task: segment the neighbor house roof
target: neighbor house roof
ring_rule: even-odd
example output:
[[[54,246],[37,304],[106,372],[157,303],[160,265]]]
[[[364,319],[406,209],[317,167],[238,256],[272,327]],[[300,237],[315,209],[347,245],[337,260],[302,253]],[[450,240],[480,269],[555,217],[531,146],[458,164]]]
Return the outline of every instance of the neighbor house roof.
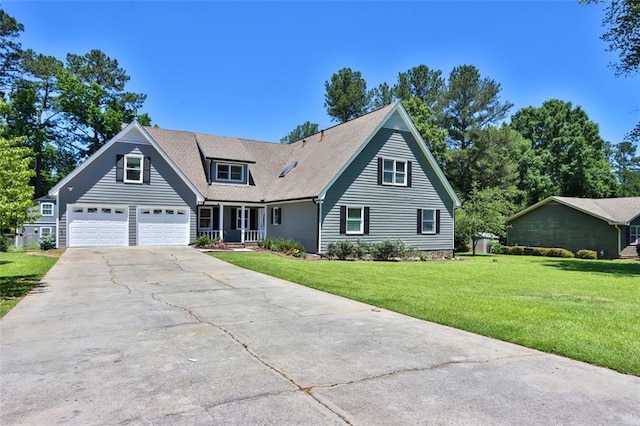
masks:
[[[603,198],[599,199],[587,198],[567,197],[553,196],[545,199],[510,217],[507,221],[511,221],[545,204],[554,201],[585,213],[605,221],[613,225],[626,225],[640,215],[640,197]]]

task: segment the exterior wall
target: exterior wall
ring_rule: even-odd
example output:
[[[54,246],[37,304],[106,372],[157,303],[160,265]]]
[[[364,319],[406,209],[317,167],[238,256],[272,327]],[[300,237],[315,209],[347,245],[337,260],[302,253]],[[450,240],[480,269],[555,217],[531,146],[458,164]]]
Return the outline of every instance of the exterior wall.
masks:
[[[454,202],[448,194],[425,157],[411,133],[383,128],[374,137],[349,167],[330,188],[322,205],[322,226],[321,251],[325,252],[330,241],[361,239],[370,242],[378,242],[387,239],[399,239],[419,250],[430,251],[453,251],[454,213]],[[379,156],[412,161],[412,187],[402,187],[378,185],[378,167],[377,160]],[[370,207],[370,235],[357,236],[349,235],[340,235],[340,205],[358,205]],[[419,208],[426,209],[431,208],[440,210],[440,233],[433,235],[417,234],[417,212]]]
[[[306,251],[312,253],[317,252],[318,224],[318,206],[312,201],[269,205],[267,213],[267,236],[271,236],[285,238],[290,238],[301,242],[304,246]],[[272,208],[279,207],[281,210],[281,224],[272,224]]]
[[[129,207],[129,244],[136,244],[136,209],[138,205],[165,206],[187,206],[190,210],[190,243],[196,240],[196,196],[163,159],[151,145],[146,143],[132,131],[123,140],[128,139],[129,143],[118,142],[114,144],[89,166],[83,170],[59,191],[59,234],[58,247],[67,247],[67,221],[66,212],[68,204],[82,203],[91,204],[117,204]],[[151,158],[151,167],[150,184],[133,184],[116,181],[116,155],[129,153],[140,154]]]
[[[515,219],[508,230],[507,245],[550,247],[559,247],[574,251],[585,249],[600,251],[604,249],[604,256],[608,258],[617,258],[619,253],[617,229],[604,221],[564,205],[552,201]],[[625,242],[624,227],[621,227],[621,243]]]

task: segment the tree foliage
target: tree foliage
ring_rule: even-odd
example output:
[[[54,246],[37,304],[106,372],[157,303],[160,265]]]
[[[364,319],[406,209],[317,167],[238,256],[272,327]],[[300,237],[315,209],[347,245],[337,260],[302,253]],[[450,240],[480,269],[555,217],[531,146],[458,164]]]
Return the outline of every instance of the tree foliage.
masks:
[[[412,68],[404,72],[398,74],[397,81],[393,89],[396,97],[401,100],[408,100],[412,98],[418,98],[428,107],[433,111],[439,111],[439,105],[442,101],[445,88],[445,83],[441,70],[431,70],[424,64]]]
[[[382,82],[377,88],[372,89],[371,94],[372,98],[371,105],[373,109],[378,109],[391,104],[394,100],[395,97],[393,88],[389,86],[386,82]]]
[[[329,116],[334,120],[342,123],[365,114],[369,109],[372,93],[368,91],[366,82],[359,71],[353,71],[349,68],[344,68],[332,75],[331,80],[325,82],[325,107]]]
[[[442,167],[445,162],[447,147],[446,140],[447,132],[438,126],[438,121],[433,112],[421,99],[416,97],[401,101],[402,105],[407,111],[421,136],[426,143],[437,163]]]
[[[617,195],[624,197],[635,196],[640,196],[640,156],[636,155],[637,147],[630,142],[626,141],[617,144],[608,146],[608,156],[614,173],[619,186]]]
[[[21,49],[21,45],[18,40],[20,33],[24,30],[24,26],[0,8],[0,97],[4,99],[4,95],[11,89],[13,79],[18,70]]]
[[[616,184],[604,151],[605,145],[599,134],[598,126],[588,118],[587,114],[579,107],[573,107],[571,103],[558,100],[548,100],[540,107],[527,107],[520,110],[512,117],[512,127],[527,139],[533,152],[528,159],[527,172],[533,179],[528,181],[522,180],[520,189],[529,192],[529,205],[552,195],[599,198],[615,195]]]
[[[316,123],[312,123],[309,120],[297,126],[287,135],[280,139],[280,143],[289,144],[303,139],[314,134],[318,133],[319,125]]]
[[[13,232],[25,222],[33,219],[32,214],[27,210],[32,206],[34,193],[33,188],[29,183],[34,171],[31,166],[30,150],[22,145],[20,140],[16,138],[8,139],[0,135],[0,232]]]

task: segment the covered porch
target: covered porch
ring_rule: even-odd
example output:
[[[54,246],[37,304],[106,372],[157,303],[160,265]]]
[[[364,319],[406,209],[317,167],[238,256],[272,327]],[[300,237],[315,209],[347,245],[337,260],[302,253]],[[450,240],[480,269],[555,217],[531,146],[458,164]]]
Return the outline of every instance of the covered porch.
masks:
[[[219,204],[215,205],[203,205],[198,207],[197,234],[198,237],[205,235],[212,239],[226,242],[249,243],[254,243],[266,237],[267,225],[267,207],[261,206],[236,204],[232,205]]]

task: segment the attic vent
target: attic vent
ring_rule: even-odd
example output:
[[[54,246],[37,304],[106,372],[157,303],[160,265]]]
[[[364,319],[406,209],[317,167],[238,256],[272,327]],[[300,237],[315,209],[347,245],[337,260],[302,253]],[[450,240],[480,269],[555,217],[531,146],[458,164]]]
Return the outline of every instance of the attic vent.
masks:
[[[283,177],[287,175],[297,164],[297,162],[290,162],[284,167],[279,176],[279,177]]]

